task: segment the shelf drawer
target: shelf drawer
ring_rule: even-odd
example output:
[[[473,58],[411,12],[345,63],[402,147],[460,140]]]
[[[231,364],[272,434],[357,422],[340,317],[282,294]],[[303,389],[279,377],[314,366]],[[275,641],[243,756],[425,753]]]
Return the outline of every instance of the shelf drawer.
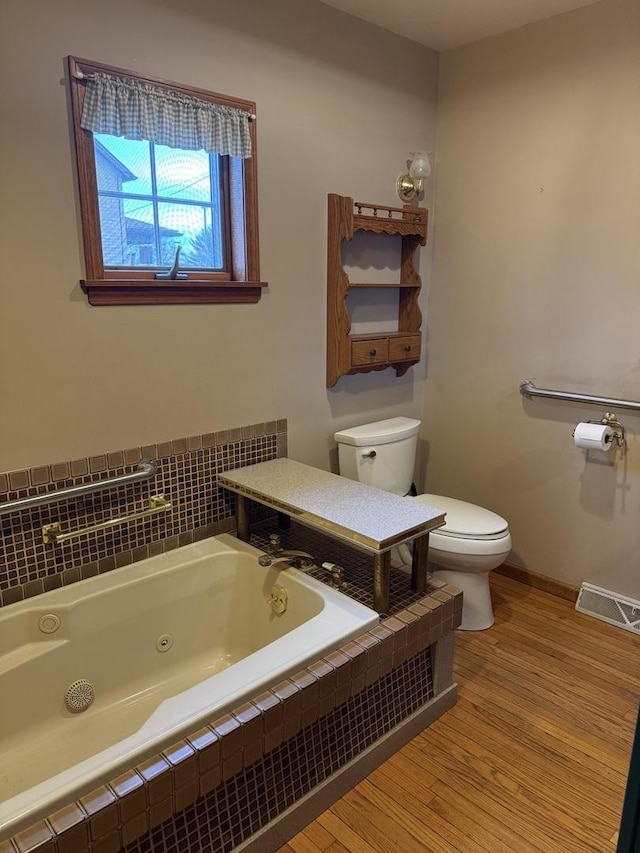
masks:
[[[415,334],[394,338],[389,341],[389,361],[393,363],[406,360],[417,361],[420,359],[421,351],[421,335]]]
[[[388,362],[388,354],[389,350],[387,338],[380,338],[361,341],[353,341],[351,347],[351,362],[352,366],[360,366],[364,365],[384,363]]]

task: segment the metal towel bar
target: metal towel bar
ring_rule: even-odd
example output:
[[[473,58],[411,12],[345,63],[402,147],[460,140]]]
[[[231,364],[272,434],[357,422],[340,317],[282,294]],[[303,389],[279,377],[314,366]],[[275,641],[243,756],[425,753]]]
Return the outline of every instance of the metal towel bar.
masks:
[[[136,470],[132,473],[65,488],[0,504],[0,516],[57,502],[95,493],[145,480],[152,478],[157,474],[158,468],[157,463],[150,459],[143,459],[138,464]]]
[[[146,518],[153,515],[171,510],[172,506],[171,501],[167,499],[165,495],[154,495],[149,500],[149,507],[145,510],[138,511],[124,516],[109,519],[101,523],[67,532],[63,532],[59,522],[55,522],[42,526],[43,541],[46,545],[50,543],[59,544],[74,538],[136,520]]]
[[[541,397],[597,406],[601,406],[610,409],[624,409],[630,411],[640,412],[640,401],[626,400],[560,391],[538,388],[535,385],[532,380],[525,380],[520,385],[520,392],[523,396],[530,397]]]

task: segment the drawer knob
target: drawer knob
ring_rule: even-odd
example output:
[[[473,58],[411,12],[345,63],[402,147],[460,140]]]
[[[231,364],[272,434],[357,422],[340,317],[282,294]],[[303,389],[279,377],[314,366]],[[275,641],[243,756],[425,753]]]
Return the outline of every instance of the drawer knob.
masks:
[[[410,352],[411,348],[411,345],[405,345],[404,349],[406,353],[407,352]]]
[[[371,357],[375,357],[377,353],[377,351],[376,349],[372,349],[368,352]]]

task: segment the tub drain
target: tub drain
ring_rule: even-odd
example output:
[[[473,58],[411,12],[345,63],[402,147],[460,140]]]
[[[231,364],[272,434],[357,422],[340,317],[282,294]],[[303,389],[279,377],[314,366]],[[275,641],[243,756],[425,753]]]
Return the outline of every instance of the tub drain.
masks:
[[[66,708],[72,713],[79,713],[88,709],[94,701],[95,695],[95,691],[93,686],[87,679],[78,679],[69,686],[66,691],[64,697]]]

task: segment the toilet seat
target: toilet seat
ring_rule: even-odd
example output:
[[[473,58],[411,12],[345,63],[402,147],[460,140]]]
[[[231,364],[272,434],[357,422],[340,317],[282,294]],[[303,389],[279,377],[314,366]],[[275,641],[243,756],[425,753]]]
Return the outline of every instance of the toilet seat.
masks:
[[[462,538],[477,539],[494,539],[504,537],[508,530],[508,522],[496,513],[468,502],[448,497],[430,494],[421,494],[411,499],[440,509],[446,513],[445,524],[436,531],[439,535]]]
[[[432,494],[421,494],[410,499],[444,510],[446,514],[445,525],[430,532],[429,537],[429,548],[433,555],[438,551],[446,553],[485,556],[507,552],[511,549],[511,538],[507,521],[496,513],[465,501]]]
[[[500,537],[483,539],[466,537],[466,538],[442,535],[439,530],[429,532],[429,548],[430,560],[439,563],[437,553],[456,555],[475,556],[480,558],[495,555],[502,555],[505,559],[511,549],[511,536],[508,531]]]

